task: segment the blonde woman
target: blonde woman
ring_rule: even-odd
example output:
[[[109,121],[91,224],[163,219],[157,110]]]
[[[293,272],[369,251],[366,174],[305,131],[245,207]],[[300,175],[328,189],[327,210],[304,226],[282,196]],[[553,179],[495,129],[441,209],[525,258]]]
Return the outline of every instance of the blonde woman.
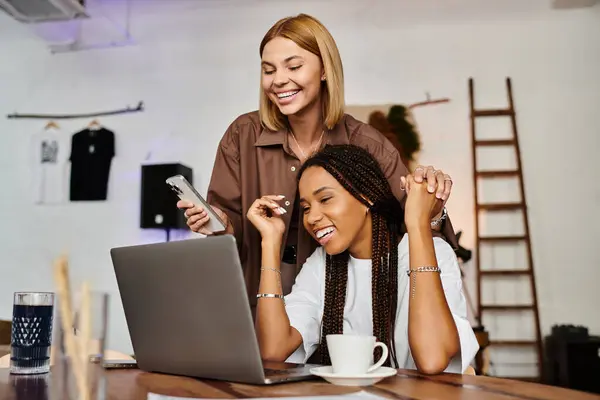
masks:
[[[302,218],[297,197],[296,175],[304,161],[315,152],[328,144],[353,144],[366,149],[380,164],[396,197],[403,203],[405,194],[400,178],[409,174],[397,150],[380,132],[344,113],[344,80],[342,63],[335,41],[328,31],[316,18],[303,14],[282,19],[270,28],[260,43],[261,70],[259,110],[239,116],[232,122],[219,143],[207,197],[208,201],[227,224],[226,233],[235,235],[237,241],[251,304],[255,307],[261,267],[261,235],[244,216],[256,198],[268,195],[272,202],[271,207],[282,214],[285,225],[284,239],[280,251],[282,263],[282,280],[284,293],[289,293],[297,272],[318,244],[302,228]],[[432,215],[432,230],[454,245],[456,241],[452,227],[446,216],[444,205],[450,194],[452,182],[448,175],[431,167],[418,166],[413,173],[417,182],[428,180],[431,193],[437,188],[438,201]],[[176,206],[185,210],[188,225],[192,231],[208,235],[216,234],[205,228],[209,217],[201,206],[179,201]]]

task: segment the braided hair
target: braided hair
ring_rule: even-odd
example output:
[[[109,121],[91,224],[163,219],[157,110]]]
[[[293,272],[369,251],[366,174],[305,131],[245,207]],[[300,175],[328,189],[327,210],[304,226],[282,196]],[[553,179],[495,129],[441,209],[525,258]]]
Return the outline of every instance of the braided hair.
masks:
[[[307,168],[315,166],[323,168],[330,174],[354,197],[370,209],[372,220],[372,301],[373,336],[387,345],[390,355],[384,365],[391,366],[391,361],[398,367],[395,348],[394,330],[397,310],[398,288],[398,253],[397,248],[403,216],[401,205],[392,192],[390,185],[379,164],[367,150],[353,145],[329,145],[306,160],[299,171],[298,181]],[[326,256],[325,301],[320,345],[321,363],[327,365],[331,363],[326,341],[327,334],[343,334],[343,320],[347,286],[349,254],[347,250],[339,254]],[[378,346],[374,354],[375,359],[380,358],[382,351]]]

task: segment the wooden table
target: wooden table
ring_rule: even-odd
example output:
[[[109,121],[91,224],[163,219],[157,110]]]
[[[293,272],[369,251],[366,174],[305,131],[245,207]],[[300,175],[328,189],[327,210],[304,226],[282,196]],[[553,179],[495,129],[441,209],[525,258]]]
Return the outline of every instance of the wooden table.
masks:
[[[477,400],[485,399],[496,400],[522,399],[533,400],[549,399],[564,400],[583,400],[600,399],[598,395],[538,384],[489,377],[451,374],[443,374],[436,376],[423,376],[412,370],[399,370],[398,375],[386,379],[374,386],[362,388],[334,386],[320,379],[308,381],[267,386],[257,386],[216,381],[195,379],[143,372],[139,370],[107,370],[108,387],[106,400],[146,400],[149,392],[165,395],[185,397],[218,398],[287,397],[344,394],[364,390],[383,397],[398,400],[410,399]],[[0,400],[48,400],[39,396],[16,396],[8,369],[0,370]]]

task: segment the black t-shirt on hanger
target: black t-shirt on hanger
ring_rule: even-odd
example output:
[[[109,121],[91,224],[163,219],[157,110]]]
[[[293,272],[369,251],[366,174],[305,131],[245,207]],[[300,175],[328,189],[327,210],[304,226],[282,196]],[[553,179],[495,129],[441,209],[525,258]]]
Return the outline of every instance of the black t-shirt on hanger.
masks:
[[[108,185],[111,163],[115,153],[115,148],[114,133],[106,128],[101,128],[96,130],[86,129],[74,134],[72,138],[71,152],[70,159],[71,163],[70,196],[70,201],[84,201],[107,200]]]

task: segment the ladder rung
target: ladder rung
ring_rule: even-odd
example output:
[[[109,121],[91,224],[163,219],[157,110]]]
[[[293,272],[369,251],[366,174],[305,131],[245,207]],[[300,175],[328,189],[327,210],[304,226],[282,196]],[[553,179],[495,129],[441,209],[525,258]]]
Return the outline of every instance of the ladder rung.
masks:
[[[513,210],[524,209],[524,204],[522,203],[485,203],[483,204],[479,204],[478,203],[477,208],[481,210],[497,211],[506,210]]]
[[[481,309],[484,310],[504,311],[517,310],[527,310],[532,309],[535,307],[534,306],[530,304],[528,305],[481,305]]]
[[[518,235],[514,236],[489,236],[479,237],[479,240],[482,241],[491,242],[495,241],[502,242],[519,241],[526,240],[527,236],[523,235]]]
[[[513,110],[509,108],[505,109],[485,109],[473,110],[473,116],[475,117],[498,116],[509,116],[513,114]]]
[[[489,343],[490,345],[503,346],[533,346],[538,344],[535,340],[490,340]]]
[[[514,145],[515,143],[514,139],[489,139],[487,140],[477,140],[475,141],[475,145],[480,146],[499,146]]]
[[[480,273],[482,275],[494,276],[495,275],[502,275],[506,276],[515,275],[530,275],[532,271],[528,270],[481,270]]]
[[[519,175],[519,170],[489,170],[485,171],[477,171],[476,174],[481,177],[500,177],[515,176]]]

